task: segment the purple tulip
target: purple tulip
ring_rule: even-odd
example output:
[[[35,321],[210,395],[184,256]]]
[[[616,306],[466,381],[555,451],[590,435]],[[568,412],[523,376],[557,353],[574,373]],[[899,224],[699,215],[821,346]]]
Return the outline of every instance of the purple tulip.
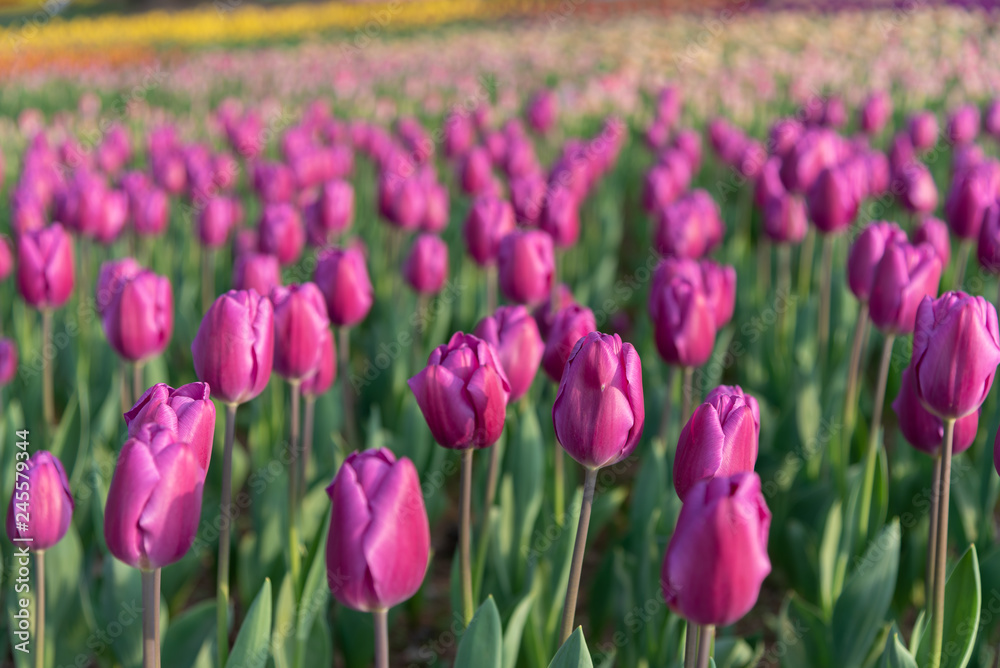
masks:
[[[588,308],[574,303],[560,309],[555,314],[548,332],[545,337],[546,344],[542,359],[542,365],[546,372],[553,381],[560,382],[567,362],[577,342],[591,332],[596,331],[596,322],[593,312]]]
[[[110,260],[103,263],[99,271],[95,290],[96,308],[98,315],[102,316],[122,290],[123,286],[133,277],[144,269],[132,258],[127,257],[122,259]]]
[[[175,563],[186,554],[194,540],[200,519],[205,473],[192,444],[177,440],[176,434],[161,425],[148,423],[141,428],[139,436],[129,438],[121,449],[109,490],[104,519],[104,537],[109,550],[121,562],[143,570],[152,570]]]
[[[443,287],[448,276],[449,265],[448,248],[444,241],[434,234],[422,234],[416,238],[403,266],[403,275],[408,284],[419,294],[430,295],[438,293]]]
[[[477,195],[483,192],[489,187],[492,176],[491,158],[487,149],[477,146],[469,150],[459,166],[459,180],[462,190],[469,195]]]
[[[807,202],[810,218],[819,230],[825,234],[838,233],[849,227],[857,213],[859,202],[856,192],[843,166],[831,166],[821,170],[808,191]]]
[[[167,226],[169,213],[169,200],[165,191],[155,188],[150,188],[137,194],[130,202],[133,225],[136,233],[145,236],[161,236],[165,231]]]
[[[771,240],[777,243],[786,243],[797,244],[803,240],[808,230],[808,222],[805,202],[802,197],[789,194],[774,196],[768,198],[764,206],[764,231]]]
[[[12,339],[6,338],[0,338],[0,387],[4,386],[10,383],[16,374],[18,366],[18,355],[16,345]]]
[[[949,231],[947,225],[942,221],[936,218],[928,217],[923,220],[913,232],[912,241],[915,246],[924,243],[928,243],[934,247],[943,267],[948,266],[951,257]]]
[[[917,394],[913,366],[907,366],[902,375],[899,392],[892,405],[898,419],[900,431],[909,443],[915,448],[932,456],[939,455],[944,436],[944,427],[942,419],[928,411],[921,403]],[[978,431],[979,411],[977,410],[964,417],[957,420],[955,424],[953,447],[953,452],[957,454],[967,450],[975,440]]]
[[[995,139],[1000,137],[1000,98],[994,98],[987,106],[982,119],[983,127],[985,132]]]
[[[444,154],[449,158],[454,158],[464,155],[472,146],[475,135],[475,129],[468,115],[456,112],[452,112],[445,118],[443,130]]]
[[[677,133],[671,143],[671,147],[680,151],[687,157],[692,175],[697,174],[701,166],[702,154],[702,148],[701,135],[693,129],[683,129]]]
[[[627,458],[633,451],[641,436],[644,424],[644,409],[641,364],[638,354],[631,344],[622,342],[618,334],[608,335],[592,331],[576,343],[566,363],[553,407],[553,422],[557,439],[569,455],[586,468],[595,469],[615,464]]]
[[[237,199],[224,196],[216,196],[208,199],[199,213],[197,228],[197,234],[200,241],[206,248],[216,249],[220,248],[226,244],[231,230],[238,225],[242,219],[242,207]]]
[[[261,295],[269,295],[273,289],[281,284],[280,264],[277,257],[273,255],[251,251],[237,254],[233,267],[232,287],[236,290],[254,290]]]
[[[503,429],[510,390],[510,385],[492,346],[475,336],[456,332],[448,343],[437,347],[430,355],[427,366],[408,381],[433,436],[440,445],[451,449],[482,448],[495,444]]]
[[[1000,169],[996,163],[991,161],[971,168],[957,175],[948,193],[944,209],[946,219],[953,233],[961,239],[973,240],[978,238],[987,207],[996,202],[1000,180]]]
[[[0,282],[5,281],[12,273],[14,265],[13,252],[11,243],[8,237],[0,234]]]
[[[771,148],[771,155],[783,158],[792,151],[805,130],[801,122],[793,118],[780,118],[772,124],[769,130],[768,144]]]
[[[783,158],[780,174],[783,183],[789,192],[800,194],[808,192],[823,169],[839,163],[843,150],[840,138],[833,131],[822,129],[811,129],[803,134]]]
[[[412,230],[418,228],[425,217],[426,209],[426,198],[424,185],[418,178],[410,177],[400,182],[395,188],[390,206],[388,220],[396,226],[405,230]]]
[[[949,142],[955,145],[965,145],[974,141],[979,131],[980,123],[980,111],[974,104],[965,104],[953,111],[949,116],[946,129],[946,136]]]
[[[282,163],[274,162],[260,162],[253,165],[252,176],[253,186],[263,203],[287,203],[292,201],[295,189],[295,179],[291,168]]]
[[[936,208],[938,200],[938,192],[932,176],[929,170],[923,163],[917,162],[909,164],[901,170],[897,176],[901,186],[901,204],[910,211],[917,213],[928,213]]]
[[[977,248],[977,255],[980,265],[987,271],[995,274],[1000,273],[1000,204],[993,202],[984,212],[983,221],[980,231]]]
[[[913,368],[917,395],[921,402],[929,411],[942,418],[962,418],[979,409],[990,390],[1000,358],[1000,338],[996,309],[982,297],[973,297],[959,291],[947,292],[938,299],[925,298],[917,309],[911,364]]]
[[[320,345],[330,326],[324,296],[315,284],[307,282],[299,285],[279,286],[273,289],[270,296],[274,311],[274,350],[273,369],[280,375],[290,381],[297,382],[316,373],[320,366],[322,350]]]
[[[932,112],[926,111],[914,113],[910,118],[908,125],[908,130],[911,142],[914,148],[921,151],[931,148],[936,143],[938,135],[938,124],[937,119]]]
[[[374,294],[364,256],[358,248],[332,248],[321,252],[314,275],[314,281],[323,293],[326,299],[328,314],[332,323],[339,327],[354,326],[366,317],[373,304]]]
[[[515,402],[527,393],[537,373],[545,347],[535,321],[523,305],[499,307],[493,315],[485,318],[477,325],[474,335],[492,345],[499,361],[508,379],[510,387],[509,402]]]
[[[696,483],[687,494],[665,555],[661,576],[664,597],[672,610],[695,624],[726,626],[741,619],[756,604],[762,583],[772,569],[766,546],[772,516],[763,497],[759,478],[754,472],[740,472],[728,478],[714,478]]]
[[[755,411],[741,390],[731,393],[715,391],[704,403],[697,407],[681,431],[676,451],[673,472],[673,480],[675,490],[682,502],[696,482],[717,477],[727,477],[739,472],[753,472],[758,452],[759,426],[759,408]]]
[[[388,609],[412,597],[422,585],[429,559],[430,532],[418,474],[412,462],[405,457],[398,460],[388,449],[374,449],[348,455],[327,491],[332,505],[329,536],[326,547],[327,581],[335,598],[348,607],[363,611]]]
[[[513,208],[509,202],[493,196],[481,196],[474,201],[465,222],[464,233],[468,253],[479,266],[489,266],[496,262],[501,240],[516,228],[515,218]]]
[[[736,281],[736,272],[732,266],[721,266],[708,259],[696,261],[685,258],[667,258],[658,265],[653,275],[649,307],[651,311],[656,307],[656,296],[676,277],[682,277],[698,287],[704,294],[714,315],[716,329],[721,329],[731,320],[735,307]]]
[[[888,94],[883,91],[875,91],[866,98],[860,111],[859,118],[859,125],[864,132],[870,135],[879,134],[885,126],[892,114],[892,101]]]
[[[660,162],[653,166],[646,176],[643,195],[643,205],[647,212],[654,214],[671,204],[687,190],[691,179],[691,169],[687,156],[679,151],[672,150],[660,157]]]
[[[301,383],[301,390],[304,396],[315,398],[327,392],[336,380],[337,369],[336,348],[331,331],[327,330],[319,343],[320,360],[317,372],[303,379]]]
[[[547,298],[532,310],[532,315],[536,322],[543,340],[547,340],[558,312],[567,307],[576,303],[573,293],[565,283],[560,283],[556,286],[554,306],[551,293]]]
[[[448,227],[450,210],[448,188],[438,183],[426,183],[426,190],[425,194],[426,204],[423,218],[420,224],[420,230],[431,233],[440,233]]]
[[[274,321],[272,304],[268,299],[252,290],[231,290],[217,298],[203,318],[191,347],[195,371],[199,379],[209,384],[213,396],[226,403],[241,404],[251,400],[262,392],[270,379],[274,353]]]
[[[74,285],[74,257],[71,239],[60,224],[56,223],[46,228],[21,234],[18,239],[17,282],[20,293],[28,304],[36,309],[56,308],[61,306],[68,300]]]
[[[265,205],[259,227],[259,252],[275,255],[282,266],[296,262],[301,255],[305,244],[305,229],[299,212],[293,205],[285,203],[275,203]]]
[[[871,295],[876,270],[888,246],[895,243],[906,243],[906,234],[894,223],[879,221],[867,226],[852,244],[847,258],[847,278],[850,289],[860,302],[867,303]]]
[[[554,273],[554,258],[552,238],[547,233],[536,230],[518,230],[508,234],[500,241],[498,256],[498,269],[500,289],[504,296],[512,302],[523,304],[534,304],[543,300],[550,294]]]
[[[22,545],[33,551],[46,550],[56,545],[68,531],[74,509],[74,502],[64,468],[58,458],[47,451],[39,450],[34,453],[24,462],[19,459],[16,464],[17,472],[16,481],[6,516],[6,532],[11,541],[25,541]]]
[[[740,386],[736,385],[729,386],[725,385],[719,385],[710,391],[706,397],[703,403],[710,403],[723,396],[731,396],[740,398],[744,403],[750,407],[756,429],[757,436],[759,439],[760,425],[760,415],[759,404],[755,397],[744,392]]]
[[[688,367],[695,367],[704,364],[710,357],[714,346],[717,330],[715,309],[701,285],[691,277],[678,274],[654,285],[649,298],[649,309],[654,328],[654,334],[658,350],[666,363]]]
[[[102,323],[108,342],[118,355],[128,361],[141,364],[163,352],[169,342],[173,332],[173,292],[169,279],[147,270],[140,270],[129,278],[123,280],[111,301],[103,312]]]
[[[355,208],[355,196],[354,189],[350,182],[339,180],[334,180],[326,183],[322,186],[317,204],[317,221],[326,238],[341,235],[349,229],[353,221]]]
[[[144,426],[153,423],[172,431],[176,441],[189,443],[192,447],[197,460],[202,469],[207,472],[210,462],[214,439],[216,416],[215,406],[210,397],[211,389],[207,383],[198,382],[184,385],[174,389],[164,383],[158,383],[147,389],[130,410],[124,414],[129,438],[139,438]]]
[[[553,92],[547,89],[541,89],[532,96],[525,111],[525,119],[533,130],[540,134],[547,134],[555,123],[557,111],[557,101]]]
[[[537,226],[540,220],[548,189],[544,176],[538,173],[529,174],[512,178],[510,182],[510,190],[511,200],[518,222],[527,226]]]
[[[102,211],[92,232],[93,237],[102,244],[109,245],[117,239],[126,224],[129,211],[129,203],[127,194],[120,190],[108,190],[104,195],[102,201]]]
[[[559,248],[568,248],[574,245],[579,238],[580,229],[579,212],[579,201],[575,193],[568,187],[557,184],[549,185],[548,197],[544,201],[539,221],[540,228],[552,236],[555,246]]]
[[[874,324],[885,333],[906,334],[913,332],[917,309],[923,299],[937,295],[942,268],[935,250],[928,244],[916,246],[902,241],[886,246],[884,253],[875,270],[870,297],[870,315]]]

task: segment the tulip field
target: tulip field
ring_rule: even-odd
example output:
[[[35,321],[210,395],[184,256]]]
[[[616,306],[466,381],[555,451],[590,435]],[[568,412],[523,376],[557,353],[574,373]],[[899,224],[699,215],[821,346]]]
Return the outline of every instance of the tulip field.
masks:
[[[193,8],[116,14],[47,5],[29,18],[0,13],[0,504],[7,538],[0,541],[0,667],[27,668],[612,668],[1000,668],[1000,391],[993,382],[1000,359],[1000,48],[989,9],[920,3],[824,12],[749,0],[710,3],[421,1],[268,5],[219,0]]]

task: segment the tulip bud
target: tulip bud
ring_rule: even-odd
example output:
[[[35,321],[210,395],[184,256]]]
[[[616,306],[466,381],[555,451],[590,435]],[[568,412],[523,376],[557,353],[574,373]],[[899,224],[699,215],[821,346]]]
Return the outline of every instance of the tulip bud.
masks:
[[[536,92],[532,97],[525,111],[525,118],[532,130],[540,134],[546,134],[554,125],[557,112],[557,101],[553,92],[545,88]]]
[[[158,383],[147,389],[130,410],[124,414],[129,438],[139,438],[146,424],[155,424],[173,432],[176,440],[190,444],[201,468],[207,472],[210,462],[214,439],[216,416],[215,406],[210,397],[211,390],[207,383],[199,382],[187,384],[174,389],[164,383]]]
[[[31,306],[38,309],[61,307],[68,300],[74,285],[74,259],[71,239],[60,224],[55,223],[41,230],[25,232],[18,240],[17,284],[22,297]]]
[[[92,231],[94,238],[102,244],[109,245],[116,240],[124,227],[128,216],[129,206],[127,193],[120,190],[110,190],[105,192],[101,202],[102,210]]]
[[[912,145],[918,150],[925,150],[931,148],[937,140],[938,132],[938,123],[936,118],[932,112],[926,111],[913,114],[909,120],[908,129]]]
[[[110,260],[103,263],[99,271],[95,290],[96,310],[99,316],[103,316],[127,282],[144,269],[133,258],[127,257],[119,259]]]
[[[831,166],[821,170],[808,191],[807,201],[810,218],[819,230],[825,234],[838,233],[849,227],[857,213],[859,201],[845,169],[841,166]]]
[[[961,239],[977,240],[987,208],[996,201],[997,194],[998,172],[996,163],[990,162],[975,166],[956,176],[949,191],[945,204],[945,217],[952,231]]]
[[[276,203],[286,203],[292,200],[295,188],[295,178],[291,168],[280,162],[262,162],[254,164],[252,174],[253,188],[265,204]]]
[[[321,252],[314,275],[314,281],[323,293],[326,299],[328,314],[332,323],[338,327],[353,326],[365,318],[372,306],[374,294],[362,252],[355,248],[332,248]]]
[[[888,245],[875,271],[870,298],[870,315],[874,324],[885,333],[906,334],[913,332],[917,309],[923,299],[937,295],[941,273],[941,264],[934,249],[928,244],[914,246],[903,242]]]
[[[363,612],[388,609],[412,597],[422,585],[429,559],[430,531],[418,475],[412,462],[404,457],[397,460],[391,451],[380,448],[352,454],[345,460],[327,491],[332,505],[329,536],[326,547],[327,581],[335,598],[346,606]]]
[[[68,531],[74,509],[74,502],[64,468],[58,458],[49,452],[40,450],[32,454],[27,462],[17,461],[17,479],[6,516],[6,532],[11,541],[25,541],[24,546],[33,551],[46,550],[56,545]]]
[[[315,284],[306,282],[300,285],[282,286],[275,287],[269,296],[274,308],[274,370],[280,375],[291,381],[299,381],[316,373],[319,368],[322,351],[320,345],[330,326],[324,296]]]
[[[641,436],[644,423],[644,411],[641,362],[633,346],[622,342],[618,334],[608,335],[592,331],[576,343],[565,365],[553,407],[553,422],[557,439],[568,454],[585,467],[594,469],[615,464],[627,458],[633,451]]]
[[[995,98],[988,103],[983,118],[983,128],[985,132],[994,138],[1000,137],[1000,98]]]
[[[735,308],[736,276],[735,268],[728,266],[721,266],[708,259],[697,261],[684,258],[667,258],[658,265],[653,275],[649,307],[651,311],[656,307],[654,298],[674,277],[682,277],[700,288],[710,305],[715,318],[716,329],[722,329],[731,319]]]
[[[236,290],[253,290],[262,295],[269,295],[274,287],[281,285],[281,277],[280,266],[277,256],[250,251],[242,253],[236,256],[233,267],[232,288]]]
[[[591,332],[596,331],[596,322],[592,311],[588,308],[574,303],[559,310],[555,315],[546,337],[546,343],[542,359],[542,365],[546,372],[553,381],[557,382],[561,380],[567,362],[577,342]]]
[[[17,371],[18,361],[17,347],[13,340],[8,338],[0,338],[0,387],[7,385],[12,381]]]
[[[242,207],[237,199],[223,196],[210,197],[199,213],[197,229],[197,234],[203,246],[207,248],[218,249],[225,245],[232,229],[238,225],[242,218]]]
[[[550,185],[548,196],[544,202],[539,221],[541,229],[552,236],[555,246],[562,248],[567,248],[573,246],[579,238],[579,202],[576,196],[570,188],[558,184]]]
[[[1000,206],[995,201],[985,210],[977,247],[977,256],[981,266],[990,273],[1000,273]]]
[[[757,459],[759,434],[759,408],[755,399],[750,405],[748,396],[738,387],[735,392],[727,392],[725,388],[717,388],[694,412],[681,431],[676,451],[673,472],[674,489],[682,502],[696,482],[717,477],[727,477],[739,472],[752,472]]]
[[[778,243],[789,243],[796,244],[802,241],[807,233],[808,223],[805,202],[801,197],[788,194],[773,196],[768,198],[764,206],[764,231],[771,240]]]
[[[336,378],[337,369],[336,360],[336,350],[332,334],[329,329],[324,334],[319,344],[320,354],[320,360],[317,372],[303,379],[301,385],[301,391],[305,397],[317,397],[327,392],[333,384]]]
[[[416,229],[424,219],[426,211],[426,198],[423,185],[418,178],[412,177],[401,181],[395,187],[389,209],[389,221],[398,227],[407,230]]]
[[[664,597],[672,610],[695,624],[726,626],[741,619],[757,602],[762,582],[772,570],[766,546],[772,516],[761,493],[760,479],[754,472],[740,472],[728,478],[714,478],[696,483],[687,494],[665,555],[661,576]]]
[[[554,259],[552,238],[546,233],[538,230],[519,230],[507,234],[500,243],[498,257],[499,288],[505,297],[515,303],[528,304],[538,303],[550,295],[554,271]]]
[[[691,175],[691,168],[687,157],[679,151],[669,151],[670,155],[665,155],[660,158],[660,162],[652,167],[646,176],[643,195],[643,206],[649,213],[654,214],[666,207],[673,202],[686,191],[690,183]]]
[[[121,449],[111,482],[105,509],[104,534],[109,551],[124,564],[149,571],[175,563],[187,553],[195,537],[200,519],[205,472],[192,445],[178,440],[173,431],[156,424],[145,424],[138,437],[129,438]]]
[[[437,347],[430,355],[427,366],[408,381],[433,436],[440,445],[451,449],[482,448],[495,444],[503,429],[510,390],[510,385],[492,346],[475,336],[456,332],[447,344]]]
[[[515,229],[515,219],[513,209],[509,202],[492,196],[481,196],[474,201],[465,222],[464,233],[466,244],[469,254],[479,266],[488,266],[495,263],[501,240]]]
[[[138,234],[146,236],[160,236],[166,231],[169,215],[169,200],[167,194],[162,190],[155,188],[149,188],[135,195],[130,204],[134,229]]]
[[[12,273],[14,264],[13,257],[13,253],[11,243],[8,237],[0,235],[0,282],[6,280]]]
[[[950,143],[957,145],[965,145],[974,141],[979,131],[980,121],[980,111],[974,104],[965,104],[958,108],[949,115],[946,131],[946,135]]]
[[[239,404],[252,400],[266,387],[271,375],[274,351],[274,324],[272,304],[268,299],[251,290],[231,290],[217,298],[203,318],[191,347],[195,371],[199,379],[209,384],[213,396],[226,403]]]
[[[863,131],[870,135],[875,135],[881,132],[892,114],[892,101],[888,94],[883,91],[877,91],[870,94],[866,99],[860,112],[859,124]]]
[[[169,280],[148,270],[141,270],[125,280],[102,315],[102,324],[109,343],[118,355],[131,362],[141,363],[163,352],[170,340],[173,330],[173,298],[172,287]]]
[[[877,267],[884,254],[886,247],[895,243],[906,243],[906,234],[894,223],[880,221],[871,224],[864,229],[851,246],[847,262],[847,278],[850,289],[860,302],[866,303],[870,297]]]
[[[426,184],[426,204],[424,214],[420,227],[424,232],[438,233],[447,228],[449,221],[449,196],[448,189],[444,186],[435,182]]]
[[[491,157],[487,149],[477,146],[469,150],[459,165],[459,179],[462,190],[467,194],[476,195],[488,188],[492,177]]]
[[[654,334],[658,350],[666,363],[688,367],[695,367],[704,364],[711,356],[717,331],[715,309],[701,286],[690,277],[678,275],[654,284],[649,300],[650,315],[654,325]]]
[[[696,259],[708,253],[722,241],[724,231],[718,208],[708,193],[702,190],[696,190],[678,200],[661,211],[656,227],[654,243],[659,253],[664,256],[675,256]]]
[[[294,263],[300,257],[305,244],[305,230],[300,214],[293,205],[285,203],[274,203],[265,205],[259,228],[259,252],[275,255],[281,265],[288,265]]]
[[[403,267],[403,275],[410,286],[418,293],[427,295],[439,293],[447,279],[449,266],[448,247],[438,236],[431,234],[422,234],[416,238]]]
[[[982,297],[973,297],[959,291],[947,292],[938,299],[924,298],[917,311],[911,362],[914,372],[917,397],[929,411],[942,418],[962,418],[979,409],[990,390],[1000,358],[1000,338],[996,309]]]
[[[942,419],[930,412],[921,403],[916,390],[913,366],[907,366],[902,375],[899,392],[892,405],[898,419],[900,431],[909,443],[915,448],[932,456],[939,455],[944,436],[944,427]],[[964,417],[957,420],[955,424],[953,444],[953,454],[961,453],[970,447],[974,441],[978,432],[979,411],[977,410]]]
[[[522,224],[528,226],[537,226],[540,220],[544,203],[547,193],[548,187],[543,176],[537,173],[533,173],[512,178],[510,182],[510,196],[517,220]]]
[[[492,346],[511,386],[509,401],[517,401],[528,391],[537,373],[544,350],[544,344],[540,335],[537,325],[524,306],[502,306],[491,316],[485,318],[477,325],[474,334]]]
[[[547,340],[558,312],[567,307],[576,303],[573,293],[565,283],[559,283],[556,287],[554,305],[551,294],[532,311],[532,315],[536,322],[543,340]]]
[[[924,219],[912,234],[912,244],[917,245],[928,242],[935,250],[943,267],[948,266],[951,257],[949,231],[947,225],[939,219],[929,217]]]

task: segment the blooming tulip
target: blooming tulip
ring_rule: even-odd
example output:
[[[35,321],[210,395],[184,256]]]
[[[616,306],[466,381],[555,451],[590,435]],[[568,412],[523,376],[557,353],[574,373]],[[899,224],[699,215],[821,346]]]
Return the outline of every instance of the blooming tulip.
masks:
[[[808,190],[807,201],[810,218],[820,231],[826,234],[837,233],[849,227],[857,213],[859,202],[846,170],[841,166],[831,166],[821,170]]]
[[[130,410],[124,414],[129,438],[139,438],[146,424],[156,424],[174,432],[176,440],[190,444],[202,469],[206,472],[210,463],[215,431],[216,413],[215,406],[210,397],[211,390],[206,382],[188,383],[175,389],[164,383],[158,383],[147,389]]]
[[[768,198],[764,206],[764,231],[771,240],[780,243],[800,243],[808,231],[807,213],[804,198],[787,194],[779,196],[773,196]]]
[[[299,381],[318,372],[322,354],[321,344],[325,335],[329,333],[329,320],[324,296],[315,284],[307,282],[300,285],[282,286],[275,287],[269,296],[274,308],[274,370],[280,375],[292,381]]]
[[[147,270],[141,270],[122,282],[113,299],[103,312],[102,323],[109,343],[118,355],[128,361],[141,363],[163,352],[170,340],[173,330],[173,292],[169,279]]]
[[[498,261],[499,284],[501,291],[506,298],[516,303],[527,304],[537,303],[550,295],[554,272],[553,239],[547,233],[536,230],[513,231],[502,239],[499,246]]]
[[[300,257],[305,244],[305,230],[300,214],[293,205],[285,203],[274,203],[265,206],[259,227],[259,248],[260,252],[276,255],[281,265],[288,265],[294,263]]]
[[[515,229],[515,218],[513,209],[509,202],[493,196],[481,196],[475,200],[470,210],[464,226],[464,236],[469,254],[478,265],[487,266],[495,263],[501,240]]]
[[[74,283],[74,263],[72,243],[68,235],[60,224],[56,223],[41,230],[25,232],[18,239],[17,283],[20,292],[25,301],[34,308],[43,309],[62,306],[68,299],[72,291]]]
[[[754,472],[740,472],[728,478],[714,478],[696,483],[687,494],[665,555],[661,576],[664,597],[672,610],[696,624],[726,626],[742,618],[756,603],[762,583],[771,570],[767,547],[771,516],[761,491],[760,479]]]
[[[560,248],[567,248],[575,244],[579,237],[579,202],[576,196],[569,187],[558,185],[552,185],[544,201],[539,221],[540,228],[551,235],[556,246]]]
[[[501,307],[492,315],[485,318],[477,325],[474,335],[492,345],[510,385],[510,401],[517,401],[528,391],[537,373],[544,350],[544,345],[536,323],[523,305]]]
[[[870,315],[873,323],[883,332],[895,334],[906,334],[913,332],[917,309],[922,299],[937,295],[941,273],[941,263],[934,249],[928,244],[914,246],[904,242],[887,245],[875,271],[870,298]]]
[[[449,262],[447,244],[437,236],[433,234],[423,234],[417,237],[405,262],[403,269],[404,278],[415,291],[421,294],[435,294],[441,290],[448,276]]]
[[[0,338],[0,387],[9,384],[13,379],[17,371],[18,361],[18,355],[16,345],[12,339],[4,338]]]
[[[314,281],[323,293],[326,299],[328,314],[332,323],[338,327],[352,326],[363,320],[370,310],[374,299],[374,294],[362,252],[356,248],[330,248],[321,253],[314,274]]]
[[[253,290],[262,295],[269,295],[274,287],[281,285],[281,279],[280,264],[276,256],[252,251],[248,251],[237,255],[233,267],[232,288],[236,290]]]
[[[252,400],[266,387],[271,375],[274,351],[273,309],[270,301],[252,290],[231,290],[217,298],[203,318],[191,347],[195,370],[199,379],[209,384],[213,396],[228,404],[240,404]]]
[[[869,225],[864,229],[851,246],[847,261],[847,276],[849,288],[859,301],[866,303],[869,299],[872,291],[876,270],[888,246],[895,243],[906,243],[906,234],[894,223],[879,221]]]
[[[938,123],[936,118],[932,112],[926,111],[916,113],[909,118],[908,129],[911,142],[914,147],[919,150],[926,150],[933,146],[937,140],[938,132]]]
[[[18,462],[17,483],[12,494],[6,517],[6,532],[11,541],[24,541],[27,548],[34,551],[46,550],[56,545],[66,533],[71,522],[74,509],[74,502],[64,468],[58,458],[47,451],[39,450],[32,454],[26,462]]]
[[[197,228],[198,237],[204,247],[216,249],[222,247],[226,242],[232,229],[239,224],[242,217],[242,207],[237,199],[223,196],[216,196],[209,199],[199,213]]]
[[[921,403],[917,395],[913,367],[909,365],[902,374],[899,392],[892,406],[897,416],[900,430],[908,442],[915,448],[932,456],[938,456],[944,437],[944,427],[942,419],[928,411]],[[978,431],[979,411],[975,411],[955,422],[953,449],[954,454],[961,453],[970,447],[974,441]]]
[[[302,380],[301,391],[307,399],[318,397],[328,391],[335,381],[337,372],[336,363],[336,349],[332,334],[328,329],[319,344],[320,354],[320,361],[316,372]]]
[[[577,342],[591,332],[596,331],[596,322],[592,311],[588,308],[574,303],[561,309],[555,314],[550,328],[545,338],[546,344],[542,359],[542,366],[553,381],[560,382],[567,362]]]
[[[654,327],[654,334],[658,350],[666,363],[689,367],[700,366],[708,360],[713,350],[717,331],[715,308],[700,285],[689,277],[678,275],[660,283],[650,295],[649,308]]]

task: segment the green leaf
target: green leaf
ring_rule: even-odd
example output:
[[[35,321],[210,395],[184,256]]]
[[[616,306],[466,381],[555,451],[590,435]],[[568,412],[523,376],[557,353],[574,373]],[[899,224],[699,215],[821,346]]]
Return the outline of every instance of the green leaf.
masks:
[[[533,592],[529,591],[515,607],[507,622],[503,637],[503,668],[515,668],[520,650],[523,632],[534,602]]]
[[[161,663],[166,666],[190,666],[194,668],[212,668],[214,664],[214,656],[216,621],[216,607],[213,599],[198,604],[185,611],[172,621],[163,637],[161,644]],[[204,654],[207,647],[208,653]]]
[[[787,598],[781,610],[779,621],[779,637],[785,650],[781,658],[781,665],[787,668],[800,668],[807,665],[816,668],[830,666],[829,662],[832,655],[829,629],[821,617],[820,611],[810,606],[797,596],[793,595]]]
[[[593,668],[592,660],[584,638],[582,627],[578,626],[558,651],[549,665],[549,668]]]
[[[311,551],[311,559],[305,583],[300,597],[296,636],[301,642],[306,640],[318,612],[326,607],[330,592],[328,581],[325,557],[325,551],[329,529],[328,511],[322,524],[322,529],[318,534]]]
[[[883,655],[879,664],[879,668],[918,668],[916,661],[900,640],[898,631],[894,627],[887,641]]]
[[[284,578],[278,594],[274,612],[274,628],[280,631],[274,634],[272,646],[272,654],[276,668],[291,668],[295,643],[295,624],[296,618],[294,584],[289,573]]]
[[[836,500],[832,505],[828,514],[820,546],[819,557],[820,601],[824,615],[828,618],[832,615],[834,601],[839,597],[842,586],[842,581],[838,586],[835,575],[843,527],[842,516],[842,504]]]
[[[503,645],[500,616],[493,597],[489,596],[479,607],[460,641],[455,662],[453,668],[501,668],[502,651]]]
[[[862,559],[856,563],[855,568],[835,606],[832,621],[832,629],[835,664],[842,668],[854,668],[862,665],[887,615],[895,588],[898,571],[901,534],[898,520],[893,520],[872,543]]]
[[[241,627],[232,650],[226,664],[227,668],[261,668],[266,664],[269,653],[271,634],[272,600],[270,579],[265,579],[264,583],[253,602]]]
[[[977,553],[974,545],[970,545],[952,571],[946,582],[944,617],[944,633],[942,646],[945,650],[941,658],[941,668],[965,668],[968,664],[974,648],[978,628],[981,609],[981,585]],[[933,619],[929,618],[922,636],[917,654],[918,665],[927,665],[929,661],[930,647],[933,633]]]

